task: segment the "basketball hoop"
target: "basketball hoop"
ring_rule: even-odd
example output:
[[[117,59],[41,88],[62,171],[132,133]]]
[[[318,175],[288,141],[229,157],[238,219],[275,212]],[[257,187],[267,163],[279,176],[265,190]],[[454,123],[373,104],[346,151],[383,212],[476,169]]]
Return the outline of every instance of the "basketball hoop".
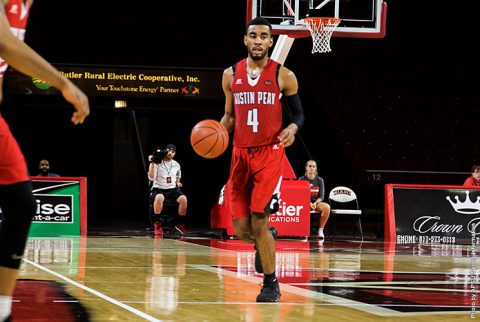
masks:
[[[330,40],[332,35],[334,31],[340,22],[342,20],[338,18],[326,17],[304,17],[304,22],[312,37],[313,43],[312,53],[325,53],[331,51],[330,44]]]

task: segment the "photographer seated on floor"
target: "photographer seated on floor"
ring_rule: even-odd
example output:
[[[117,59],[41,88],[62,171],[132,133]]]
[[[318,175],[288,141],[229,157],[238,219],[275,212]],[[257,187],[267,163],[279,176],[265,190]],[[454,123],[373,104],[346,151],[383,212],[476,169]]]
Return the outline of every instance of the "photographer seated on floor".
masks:
[[[148,179],[152,182],[150,196],[150,202],[153,209],[153,220],[155,235],[160,236],[175,235],[175,233],[182,235],[189,233],[185,227],[185,218],[187,210],[187,199],[180,189],[182,185],[180,181],[181,177],[181,168],[179,163],[173,159],[176,152],[176,147],[172,144],[168,144],[165,149],[155,148],[152,154],[147,157],[150,162],[148,173]],[[178,210],[177,214],[162,214],[162,210],[169,204],[178,204]]]

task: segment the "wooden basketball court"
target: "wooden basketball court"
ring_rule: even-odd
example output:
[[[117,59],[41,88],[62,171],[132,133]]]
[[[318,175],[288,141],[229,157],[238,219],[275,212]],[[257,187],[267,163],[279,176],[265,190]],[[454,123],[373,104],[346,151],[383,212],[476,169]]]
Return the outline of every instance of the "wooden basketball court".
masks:
[[[241,241],[198,238],[168,239],[148,236],[127,236],[119,233],[118,236],[96,236],[65,238],[30,238],[14,298],[13,315],[14,321],[262,321],[460,321],[474,319],[478,283],[475,254],[470,245],[386,245],[376,242],[344,241],[313,241],[281,239],[277,241],[277,275],[281,284],[282,298],[279,303],[256,303],[255,299],[260,289],[261,276],[255,272],[253,247]]]

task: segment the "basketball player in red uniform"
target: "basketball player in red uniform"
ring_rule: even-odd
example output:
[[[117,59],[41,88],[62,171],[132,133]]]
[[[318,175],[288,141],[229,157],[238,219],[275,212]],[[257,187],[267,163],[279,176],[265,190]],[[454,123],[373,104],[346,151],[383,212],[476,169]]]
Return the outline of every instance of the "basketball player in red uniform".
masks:
[[[0,321],[10,321],[12,298],[15,284],[25,247],[31,220],[35,213],[35,202],[25,160],[16,141],[12,135],[6,122],[0,114],[0,206],[4,219],[0,226]],[[88,99],[85,94],[22,41],[32,0],[0,0],[0,103],[2,99],[3,76],[8,65],[27,75],[43,80],[60,90],[65,99],[73,105],[76,110],[71,119],[72,123],[77,124],[82,123],[89,113],[89,106]]]
[[[268,226],[270,214],[277,212],[285,155],[284,148],[294,143],[295,135],[304,122],[303,108],[297,92],[298,84],[294,73],[269,58],[268,51],[273,44],[271,24],[265,18],[255,18],[248,24],[244,41],[248,51],[248,57],[223,72],[222,84],[225,95],[225,113],[220,122],[230,132],[234,129],[233,148],[229,180],[230,202],[234,227],[237,237],[245,241],[254,243],[257,251],[255,265],[257,271],[264,274],[263,286],[256,302],[277,302],[281,295],[275,273],[275,242]],[[293,114],[292,123],[282,129],[282,104],[280,100],[281,94],[283,101],[291,107]]]

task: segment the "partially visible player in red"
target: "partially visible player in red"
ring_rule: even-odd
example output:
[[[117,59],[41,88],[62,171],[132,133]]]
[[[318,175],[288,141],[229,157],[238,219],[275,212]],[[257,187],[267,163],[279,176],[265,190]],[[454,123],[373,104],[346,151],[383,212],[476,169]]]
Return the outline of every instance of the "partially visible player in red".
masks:
[[[303,108],[297,92],[298,84],[294,73],[269,58],[268,53],[273,43],[271,25],[268,20],[258,17],[248,23],[244,43],[248,51],[247,58],[226,69],[223,74],[222,84],[225,95],[225,113],[220,122],[230,132],[234,129],[233,147],[229,183],[231,192],[229,196],[235,232],[238,238],[256,244],[255,267],[257,271],[264,274],[263,286],[256,302],[277,302],[281,296],[278,282],[275,273],[275,245],[274,238],[268,227],[269,215],[278,211],[285,152],[284,148],[294,143],[295,135],[304,122]],[[290,106],[293,116],[292,122],[286,127],[282,128],[282,110],[281,95],[283,95],[282,101]]]
[[[30,178],[27,172],[27,166],[21,151],[6,122],[0,114],[0,206],[4,219],[0,226],[0,321],[11,321],[11,314],[12,296],[21,261],[23,255],[31,220],[35,213],[35,205]],[[81,124],[89,113],[89,106],[88,99],[83,92],[22,41],[25,33],[25,29],[32,0],[0,0],[0,103],[2,99],[3,77],[8,65],[27,75],[38,78],[50,84],[60,90],[65,99],[74,106],[75,110],[71,119],[73,124]]]
[[[473,165],[471,169],[471,176],[468,177],[463,184],[463,186],[480,186],[480,165]]]

